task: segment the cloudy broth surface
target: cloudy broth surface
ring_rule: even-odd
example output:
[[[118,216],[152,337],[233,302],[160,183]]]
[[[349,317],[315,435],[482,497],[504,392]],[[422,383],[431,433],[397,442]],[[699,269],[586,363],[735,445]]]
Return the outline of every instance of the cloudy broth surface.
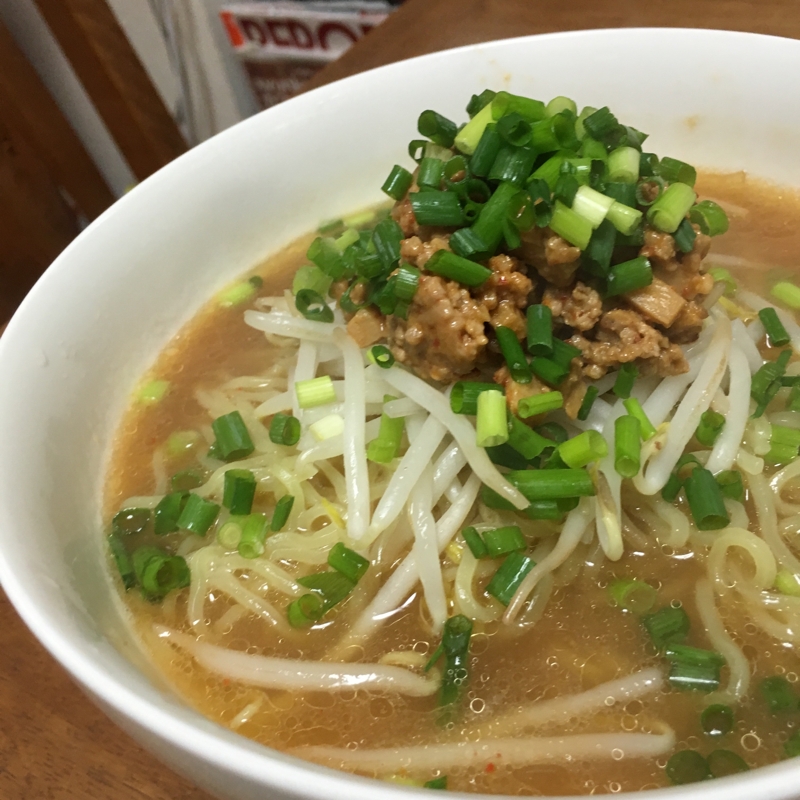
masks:
[[[693,621],[687,644],[713,650],[697,617],[695,593],[698,581],[706,576],[707,546],[663,546],[640,524],[645,536],[626,540],[625,553],[617,563],[606,561],[596,539],[582,544],[554,575],[552,590],[541,617],[528,627],[476,622],[470,652],[470,676],[458,715],[443,726],[435,697],[396,696],[365,691],[299,693],[253,687],[206,672],[190,655],[154,633],[154,624],[193,633],[187,621],[188,588],[172,593],[159,603],[146,602],[134,588],[123,595],[133,623],[155,665],[187,702],[211,719],[269,747],[285,751],[313,744],[352,748],[402,747],[492,737],[492,719],[508,710],[540,700],[579,693],[607,681],[664,664],[637,616],[612,605],[607,586],[617,578],[637,578],[658,589],[659,606],[681,604]],[[210,391],[239,376],[255,376],[282,369],[285,351],[243,321],[244,304],[224,309],[212,300],[159,355],[148,377],[168,380],[171,388],[161,402],[151,405],[133,404],[122,420],[110,457],[104,508],[109,521],[128,498],[164,493],[163,477],[197,465],[192,451],[166,456],[163,445],[176,430],[208,430],[210,415],[197,399],[198,390]],[[663,722],[676,731],[676,750],[694,749],[706,755],[719,747],[739,754],[751,769],[783,759],[783,746],[800,721],[800,711],[771,714],[758,691],[760,680],[780,674],[797,687],[800,665],[796,651],[756,626],[733,592],[716,599],[727,630],[746,655],[753,673],[749,695],[734,708],[734,730],[716,739],[704,733],[699,722],[707,695],[668,687],[605,710],[531,731],[536,736],[610,732],[658,733]],[[713,266],[715,255],[736,256],[751,263],[731,270],[738,282],[765,297],[775,277],[797,279],[800,260],[800,203],[796,195],[739,175],[702,174],[697,183],[698,195],[715,199],[729,210],[730,232],[716,240],[706,263]],[[513,767],[491,761],[472,768],[446,769],[449,790],[519,795],[568,795],[631,791],[668,785],[664,767],[670,754],[654,758],[628,758],[623,751],[606,760]],[[203,639],[244,653],[323,660],[366,604],[356,593],[313,629],[276,632],[257,615],[243,611],[225,593],[213,590],[202,608],[208,623]],[[389,651],[409,651],[430,657],[440,640],[430,632],[418,585],[411,600],[393,614],[350,661],[376,662]],[[257,295],[276,295],[291,285],[292,274],[305,260],[306,238],[254,270],[264,281]],[[383,575],[409,550],[409,539],[395,545],[385,543]],[[393,773],[365,772],[380,778],[428,780],[434,773],[420,775],[412,769]],[[184,533],[151,538],[155,545],[179,548]],[[638,498],[632,489],[623,490],[623,506],[635,518]],[[450,599],[456,564],[445,559],[444,576]],[[288,599],[270,589],[262,595],[282,611]],[[312,479],[321,495],[329,489],[329,479],[322,472]],[[363,585],[373,595],[379,578],[368,573]],[[754,510],[746,504],[752,530],[757,531]],[[247,587],[258,593],[260,581],[252,575]],[[294,562],[287,555],[284,563],[291,572]],[[742,558],[743,572],[753,568]],[[722,667],[722,686],[729,668]]]

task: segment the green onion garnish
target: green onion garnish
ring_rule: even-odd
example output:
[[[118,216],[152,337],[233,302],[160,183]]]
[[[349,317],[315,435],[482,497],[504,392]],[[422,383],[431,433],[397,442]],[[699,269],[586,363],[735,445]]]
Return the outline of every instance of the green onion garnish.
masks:
[[[502,91],[496,94],[491,104],[493,117],[495,120],[499,119],[509,113],[516,112],[530,122],[535,122],[545,118],[546,114],[545,104],[538,100]]]
[[[218,504],[208,501],[196,494],[190,493],[183,509],[177,521],[177,527],[182,530],[186,530],[200,536],[204,536],[216,519],[220,509]]]
[[[553,500],[586,496],[594,496],[595,490],[591,478],[585,469],[549,469],[539,470],[511,471],[505,475],[506,479],[514,485],[529,501],[534,502],[540,500]]]
[[[715,479],[723,496],[740,502],[744,502],[744,490],[742,476],[740,472],[736,470],[723,470],[715,475]]]
[[[528,463],[526,459],[506,442],[506,443],[497,446],[484,448],[492,463],[502,466],[512,470],[522,470],[528,468]]]
[[[608,180],[615,182],[621,182],[627,184],[634,184],[639,180],[640,158],[640,153],[637,149],[630,147],[620,147],[613,151],[608,156]]]
[[[582,421],[584,421],[588,418],[595,401],[599,395],[599,391],[596,386],[593,385],[588,387],[581,403],[581,405],[577,413],[577,418]]]
[[[792,758],[800,755],[800,730],[795,730],[784,744],[784,751],[788,758]]]
[[[696,194],[688,184],[675,182],[671,184],[647,210],[647,219],[653,227],[666,233],[674,233],[696,200]]]
[[[800,287],[788,281],[781,281],[772,286],[771,293],[774,298],[785,305],[795,310],[800,309]]]
[[[249,433],[240,412],[238,410],[219,417],[212,421],[211,426],[216,438],[215,443],[222,460],[229,461],[245,458],[253,452],[255,448]]]
[[[482,392],[478,395],[477,402],[476,431],[476,441],[479,447],[492,447],[502,444],[508,440],[509,436],[507,421],[507,412],[506,399],[503,393],[497,389]],[[512,331],[512,336],[516,338]]]
[[[156,535],[162,535],[176,531],[178,528],[178,520],[189,496],[187,492],[180,491],[165,495],[157,505],[154,511],[154,531]]]
[[[385,193],[394,200],[399,201],[405,196],[413,182],[413,177],[411,173],[401,166],[395,165],[390,172],[381,189]]]
[[[272,443],[290,446],[296,445],[299,440],[301,432],[301,424],[299,420],[291,415],[281,413],[277,413],[272,419],[269,430],[269,437]]]
[[[432,789],[439,790],[446,790],[448,780],[446,774],[439,777],[425,782],[422,788]]]
[[[794,573],[789,570],[782,569],[777,572],[774,583],[774,588],[782,594],[795,597],[800,597],[800,575]]]
[[[619,417],[615,420],[615,471],[624,478],[633,478],[638,474],[641,464],[641,426],[639,421],[636,417],[627,414]]]
[[[441,649],[445,659],[445,668],[439,695],[439,706],[445,706],[451,705],[457,701],[468,680],[469,672],[469,648],[473,625],[472,621],[463,615],[456,615],[445,622],[442,638]]]
[[[488,549],[486,544],[481,536],[474,527],[467,527],[462,530],[462,536],[473,556],[477,559],[488,557]]]
[[[710,692],[719,688],[720,680],[720,673],[719,666],[711,664],[703,665],[676,661],[671,664],[668,676],[669,683],[676,688]]]
[[[268,521],[265,514],[255,513],[245,517],[241,526],[241,534],[237,548],[240,555],[245,558],[249,559],[253,559],[262,555],[264,551],[264,543],[266,539],[268,527]]]
[[[234,515],[245,515],[250,514],[256,489],[256,480],[252,471],[241,469],[234,469],[225,471],[224,480],[223,504]]]
[[[526,312],[527,324],[527,348],[529,353],[534,356],[551,356],[553,348],[552,319],[552,312],[549,307],[541,304],[529,305]]]
[[[420,225],[441,226],[461,226],[466,222],[457,192],[448,191],[429,190],[424,192],[411,192],[408,196],[415,218]]]
[[[242,529],[243,519],[239,517],[232,517],[218,528],[216,537],[219,544],[229,551],[237,550],[242,534]]]
[[[508,367],[512,380],[518,383],[526,384],[531,382],[532,378],[531,370],[520,342],[515,332],[510,328],[503,326],[496,326],[494,330],[502,353]]]
[[[153,405],[161,401],[167,393],[170,387],[170,382],[165,380],[151,380],[144,385],[136,392],[136,397],[139,402],[145,405]]]
[[[535,565],[534,560],[515,550],[507,556],[493,576],[486,588],[486,592],[507,606],[513,597],[517,589],[526,576]]]
[[[758,312],[759,318],[765,329],[770,345],[774,347],[782,347],[790,343],[790,337],[784,326],[780,320],[775,309],[771,307],[765,307]]]
[[[587,430],[559,445],[558,454],[565,464],[573,470],[578,470],[592,462],[602,460],[608,453],[608,446],[603,436],[595,430]]]
[[[347,547],[340,541],[331,548],[328,555],[327,563],[335,570],[341,573],[354,584],[358,583],[368,569],[370,562],[359,554]]]
[[[658,166],[658,174],[667,182],[671,184],[677,182],[693,187],[696,181],[697,174],[695,168],[688,164],[677,159],[669,157],[662,157]]]
[[[666,774],[671,783],[675,785],[683,785],[708,780],[711,776],[710,768],[706,759],[698,752],[694,750],[682,750],[670,757],[665,768]]]
[[[151,515],[150,510],[145,508],[127,508],[118,512],[112,520],[112,530],[118,533],[126,535],[137,534],[143,532],[147,527],[150,521]]]
[[[297,583],[320,595],[323,602],[323,614],[344,600],[351,592],[356,584],[339,571],[329,571],[305,576],[297,579]]]
[[[628,399],[633,388],[635,382],[639,375],[639,369],[632,363],[625,363],[620,366],[613,388],[613,393],[618,397],[622,399]]]
[[[731,522],[724,504],[722,493],[712,473],[704,468],[696,467],[687,478],[684,484],[687,500],[695,523],[700,531],[716,530],[726,527]]]
[[[493,90],[485,89],[478,95],[473,94],[466,108],[466,112],[470,118],[474,117],[477,113],[490,104],[496,94]]]
[[[638,399],[634,398],[628,398],[622,403],[630,415],[634,417],[639,421],[642,440],[646,441],[656,434],[656,430],[645,413]]]
[[[726,213],[716,202],[709,200],[704,200],[694,205],[690,211],[690,218],[691,222],[697,224],[700,228],[702,233],[711,236],[715,236],[725,233],[729,227],[729,221]]]
[[[389,217],[380,221],[373,229],[371,241],[383,267],[384,271],[388,273],[397,266],[400,256],[400,244],[404,237],[402,230],[396,221]]]
[[[428,187],[439,190],[444,174],[444,163],[441,159],[430,157],[423,157],[420,163],[417,178],[418,185],[421,187]]]
[[[692,252],[696,238],[696,233],[692,225],[688,219],[684,218],[680,223],[676,231],[673,236],[675,245],[680,252],[685,253]]]
[[[707,271],[711,275],[715,282],[722,282],[725,286],[724,296],[729,297],[735,296],[738,288],[737,284],[730,272],[726,269],[719,267],[713,267]]]
[[[404,417],[391,418],[384,412],[381,416],[378,436],[367,445],[367,458],[376,463],[388,464],[398,456],[401,445],[404,428]],[[388,395],[383,400],[386,402]]]
[[[518,404],[518,414],[523,420],[533,416],[546,413],[563,407],[563,396],[561,392],[557,391],[550,391],[535,395],[529,397],[521,398]]]
[[[734,722],[734,713],[730,706],[723,704],[712,704],[703,710],[700,718],[702,730],[709,736],[721,736],[726,734],[733,730]]]
[[[502,386],[494,383],[488,383],[465,381],[458,381],[453,386],[450,395],[450,404],[451,410],[455,413],[469,415],[473,416],[477,414],[477,408],[478,396],[485,391],[504,391]]]
[[[136,576],[134,567],[121,536],[117,531],[112,531],[108,537],[109,548],[121,578],[124,587],[126,591],[136,585]]]
[[[450,238],[449,243],[452,250],[455,254],[464,258],[472,260],[479,260],[488,256],[488,249],[484,241],[470,228],[461,228],[453,233]]]
[[[624,262],[611,267],[608,278],[606,293],[608,297],[619,295],[642,288],[651,284],[653,279],[653,275],[650,262],[645,256],[640,256],[629,261]]]
[[[648,583],[633,579],[616,579],[609,584],[608,591],[614,603],[625,610],[638,615],[648,613],[655,604],[657,597],[657,590]]]
[[[554,446],[552,442],[530,428],[513,415],[509,414],[508,419],[508,428],[509,434],[508,445],[529,461],[541,455],[544,450]]]
[[[725,419],[723,415],[712,410],[706,410],[701,416],[695,435],[700,444],[706,447],[713,447],[725,424]]]
[[[540,379],[551,386],[557,386],[569,375],[569,368],[563,367],[552,360],[544,357],[534,357],[530,363],[530,367],[533,374]]]
[[[327,276],[333,280],[339,280],[345,276],[346,265],[341,253],[335,244],[334,239],[318,237],[310,245],[306,254],[307,258]]]
[[[289,624],[295,628],[304,628],[309,627],[319,620],[324,613],[323,606],[323,601],[319,595],[310,593],[303,595],[290,603],[287,608],[287,616]]]
[[[606,219],[613,227],[617,231],[624,236],[633,236],[640,227],[643,216],[642,212],[623,203],[615,201],[607,212]]]
[[[590,222],[593,229],[598,227],[604,220],[615,201],[611,198],[597,191],[589,186],[581,186],[575,195],[572,205],[572,210],[579,215]]]
[[[526,540],[518,526],[506,526],[504,527],[488,530],[483,533],[483,539],[489,557],[493,558],[497,558],[508,553],[525,550],[527,546]]]
[[[178,472],[173,475],[170,480],[170,484],[172,492],[188,491],[198,488],[205,482],[205,478],[198,470],[192,469],[187,469]]]
[[[302,381],[295,382],[295,389],[298,402],[301,409],[307,409],[331,403],[336,400],[336,395],[332,380],[330,376],[326,375],[311,379]]]
[[[426,270],[435,274],[440,275],[468,286],[478,286],[484,283],[491,275],[491,270],[446,250],[439,250],[434,253],[425,265]]]
[[[757,406],[753,419],[762,416],[767,407],[781,387],[780,379],[784,376],[791,354],[790,350],[783,350],[775,361],[763,364],[753,375],[751,385],[751,397],[756,401]]]
[[[588,245],[592,235],[593,227],[589,221],[558,200],[554,204],[552,217],[549,224],[551,229],[568,242],[584,251]]]
[[[667,606],[642,618],[642,623],[648,632],[653,643],[659,650],[663,650],[667,645],[679,643],[683,641],[688,633],[690,626],[690,620],[685,610],[681,607]]]
[[[368,351],[368,360],[372,363],[384,369],[390,368],[395,362],[394,357],[389,349],[383,345],[375,345]]]
[[[798,699],[792,686],[786,678],[782,676],[772,676],[762,680],[759,686],[759,690],[772,714],[785,712],[794,711],[798,710]]]
[[[278,532],[286,525],[295,499],[293,495],[285,495],[278,500],[273,515],[270,527],[273,532]]]
[[[725,749],[718,749],[709,754],[707,760],[712,778],[718,778],[749,771],[750,768],[741,756],[732,751]]]
[[[502,145],[502,138],[497,130],[497,126],[493,123],[486,125],[480,138],[470,161],[470,169],[473,175],[480,177],[487,177],[492,166]]]
[[[131,558],[138,583],[144,596],[149,600],[154,601],[162,598],[172,590],[189,586],[191,577],[189,568],[185,560],[180,556],[172,556],[156,547],[144,546],[134,551]]]
[[[564,369],[569,370],[571,365],[572,360],[581,355],[580,349],[560,339],[553,338],[553,353],[550,359]]]
[[[426,110],[421,113],[418,122],[418,130],[421,135],[426,137],[436,144],[448,148],[452,146],[458,129],[455,123],[443,116],[432,110]]]

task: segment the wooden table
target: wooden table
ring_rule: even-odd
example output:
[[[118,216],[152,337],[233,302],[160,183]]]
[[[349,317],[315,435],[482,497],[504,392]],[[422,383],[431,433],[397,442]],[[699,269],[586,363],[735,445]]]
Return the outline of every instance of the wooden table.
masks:
[[[0,591],[0,629],[3,635],[0,661],[0,797],[11,800],[209,800],[209,796],[159,764],[95,709],[30,635]],[[642,26],[708,27],[761,32],[800,38],[800,9],[794,0],[660,0],[656,4],[645,0],[561,0],[557,3],[531,0],[409,0],[391,19],[314,78],[314,87],[392,61],[459,45],[526,34],[572,29]]]

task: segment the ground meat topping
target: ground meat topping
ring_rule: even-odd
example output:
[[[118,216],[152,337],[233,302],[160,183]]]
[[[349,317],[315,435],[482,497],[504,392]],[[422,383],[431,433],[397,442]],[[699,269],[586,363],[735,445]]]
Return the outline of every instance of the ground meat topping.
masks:
[[[552,287],[548,287],[543,294],[542,303],[550,308],[555,322],[560,322],[570,326],[580,331],[587,331],[593,328],[602,315],[602,301],[598,292],[579,281],[571,290],[563,290]]]
[[[441,236],[434,236],[430,241],[424,242],[417,236],[413,236],[402,241],[400,247],[401,260],[419,268],[423,268],[432,255],[439,250],[450,250],[448,234]]]
[[[534,286],[533,282],[525,273],[527,268],[519,259],[506,255],[498,255],[489,259],[488,265],[492,272],[488,280],[474,291],[474,298],[482,303],[489,313],[492,326],[496,327],[500,325],[511,328],[521,339],[526,333],[526,322],[523,310],[527,307],[530,294]]]
[[[504,386],[508,406],[512,413],[516,414],[518,411],[518,404],[522,399],[550,391],[550,388],[534,376],[529,384],[521,384],[514,381],[511,377],[507,366],[503,365],[493,375],[494,382]]]
[[[446,280],[439,276],[423,274],[405,320],[395,316],[389,317],[390,337],[390,348],[397,361],[409,365],[419,376],[443,382],[452,382],[473,370],[488,341],[484,331],[484,324],[489,321],[489,314],[485,306],[470,296],[469,291],[456,282]]]

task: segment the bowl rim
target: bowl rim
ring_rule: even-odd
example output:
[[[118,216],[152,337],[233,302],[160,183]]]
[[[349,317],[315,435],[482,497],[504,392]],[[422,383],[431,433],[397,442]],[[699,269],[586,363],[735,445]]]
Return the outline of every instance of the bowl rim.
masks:
[[[325,791],[335,800],[372,800],[376,790],[401,800],[418,800],[430,796],[421,789],[382,782],[327,767],[321,766],[256,743],[209,720],[175,694],[185,704],[186,714],[180,717],[163,709],[153,697],[135,690],[96,663],[91,654],[51,622],[46,611],[33,601],[0,548],[0,583],[7,597],[35,638],[78,684],[83,685],[117,714],[159,737],[170,746],[249,780],[254,785],[292,792],[295,797],[313,800],[321,795],[320,783],[313,792],[309,778],[312,773],[325,784]],[[151,175],[118,200],[76,237],[42,274],[9,321],[0,341],[0,377],[4,363],[3,354],[16,345],[17,331],[47,293],[50,276],[61,270],[91,232],[115,215],[124,214],[132,197],[157,190],[157,185],[196,157],[201,158],[205,147],[223,137],[232,140],[266,113],[275,116],[309,105],[343,85],[354,87],[373,80],[372,75],[404,70],[410,63],[436,63],[467,51],[494,50],[544,40],[655,36],[729,39],[733,42],[762,41],[788,43],[800,49],[800,40],[775,35],[725,29],[666,27],[628,27],[557,31],[470,44],[434,52],[377,67],[313,89],[245,119],[196,146]],[[800,765],[789,760],[702,784],[706,800],[728,800],[732,792],[743,798],[746,791],[758,790],[761,800],[788,796],[779,790],[800,773]],[[673,800],[696,800],[698,789],[690,785],[648,790],[648,797],[664,797]],[[472,800],[507,798],[511,796],[449,792],[451,796]],[[642,794],[637,791],[617,794],[630,800]],[[276,781],[270,769],[279,765],[280,779]],[[560,800],[580,800],[582,796],[563,796]]]

